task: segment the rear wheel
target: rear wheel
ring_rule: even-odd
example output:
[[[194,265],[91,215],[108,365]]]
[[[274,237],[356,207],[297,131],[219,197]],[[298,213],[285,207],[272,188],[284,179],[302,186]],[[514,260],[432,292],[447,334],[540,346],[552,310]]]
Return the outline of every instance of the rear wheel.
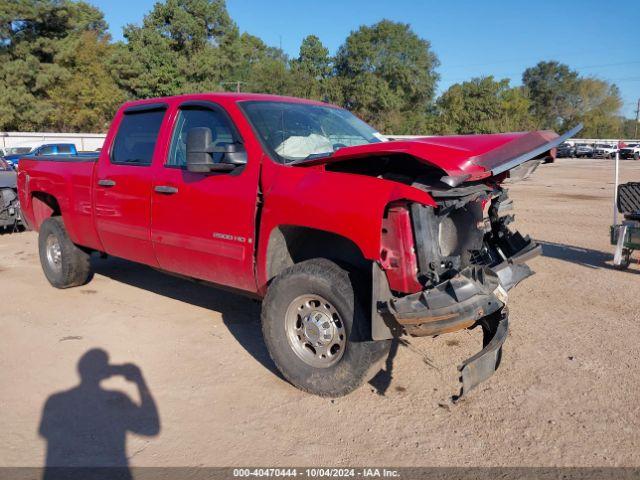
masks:
[[[262,316],[263,335],[271,357],[285,378],[295,386],[307,392],[322,396],[336,397],[348,394],[362,384],[372,366],[388,352],[390,341],[371,341],[367,310],[363,305],[362,285],[354,276],[331,261],[324,259],[312,259],[297,264],[282,272],[271,284],[263,303]]]
[[[633,155],[634,160],[639,160],[640,158],[640,154],[639,152],[635,152]]]
[[[44,273],[51,285],[57,288],[67,288],[82,285],[88,282],[91,276],[90,255],[78,247],[70,240],[61,217],[50,217],[43,222],[39,231],[39,256]]]

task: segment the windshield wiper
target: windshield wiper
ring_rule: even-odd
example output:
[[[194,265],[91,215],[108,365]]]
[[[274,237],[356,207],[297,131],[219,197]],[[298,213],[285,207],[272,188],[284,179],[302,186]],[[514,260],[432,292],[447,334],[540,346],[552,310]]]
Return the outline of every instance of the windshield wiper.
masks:
[[[304,158],[291,161],[286,164],[290,165],[294,165],[304,163],[308,161],[316,159],[329,157],[333,155],[334,152],[324,152],[322,153],[315,153],[311,154]]]

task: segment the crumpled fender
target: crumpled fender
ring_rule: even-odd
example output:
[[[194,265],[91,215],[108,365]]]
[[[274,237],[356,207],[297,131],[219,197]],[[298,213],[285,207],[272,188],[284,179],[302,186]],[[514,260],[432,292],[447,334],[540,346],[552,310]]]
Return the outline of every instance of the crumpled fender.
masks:
[[[429,193],[400,183],[382,179],[360,175],[325,171],[321,166],[314,168],[301,168],[297,166],[286,166],[271,164],[270,168],[277,169],[277,174],[268,176],[264,186],[264,203],[262,208],[257,256],[257,273],[259,289],[267,282],[266,265],[268,242],[273,230],[281,226],[294,226],[311,228],[336,234],[351,240],[360,250],[364,258],[374,261],[380,261],[382,220],[387,206],[391,203],[404,200],[435,207],[436,203]]]

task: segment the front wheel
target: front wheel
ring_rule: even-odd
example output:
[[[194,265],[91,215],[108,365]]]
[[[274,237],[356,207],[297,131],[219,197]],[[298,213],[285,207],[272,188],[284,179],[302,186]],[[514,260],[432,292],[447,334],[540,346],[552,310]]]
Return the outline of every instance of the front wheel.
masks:
[[[52,286],[62,289],[82,285],[88,282],[91,276],[90,255],[75,245],[68,236],[61,217],[50,217],[44,221],[40,227],[38,240],[40,261],[45,275]]]
[[[337,397],[348,394],[362,384],[372,366],[388,352],[390,341],[370,341],[370,329],[361,286],[355,277],[331,261],[324,259],[312,259],[297,264],[284,271],[271,283],[262,307],[262,326],[265,342],[273,361],[286,379],[301,390],[321,396]]]

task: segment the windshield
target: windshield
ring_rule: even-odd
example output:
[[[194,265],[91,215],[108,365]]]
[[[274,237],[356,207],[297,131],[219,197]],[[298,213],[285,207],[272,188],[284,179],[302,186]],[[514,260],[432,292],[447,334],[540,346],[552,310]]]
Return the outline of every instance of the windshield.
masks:
[[[5,149],[7,157],[9,155],[16,155],[27,154],[31,152],[32,151],[32,147],[10,147]]]
[[[240,103],[241,107],[256,130],[262,141],[282,163],[292,163],[330,155],[340,148],[384,141],[384,137],[371,127],[346,110],[328,106],[271,101],[253,101]]]
[[[596,148],[614,148],[610,145],[606,144],[598,144],[597,143]]]

